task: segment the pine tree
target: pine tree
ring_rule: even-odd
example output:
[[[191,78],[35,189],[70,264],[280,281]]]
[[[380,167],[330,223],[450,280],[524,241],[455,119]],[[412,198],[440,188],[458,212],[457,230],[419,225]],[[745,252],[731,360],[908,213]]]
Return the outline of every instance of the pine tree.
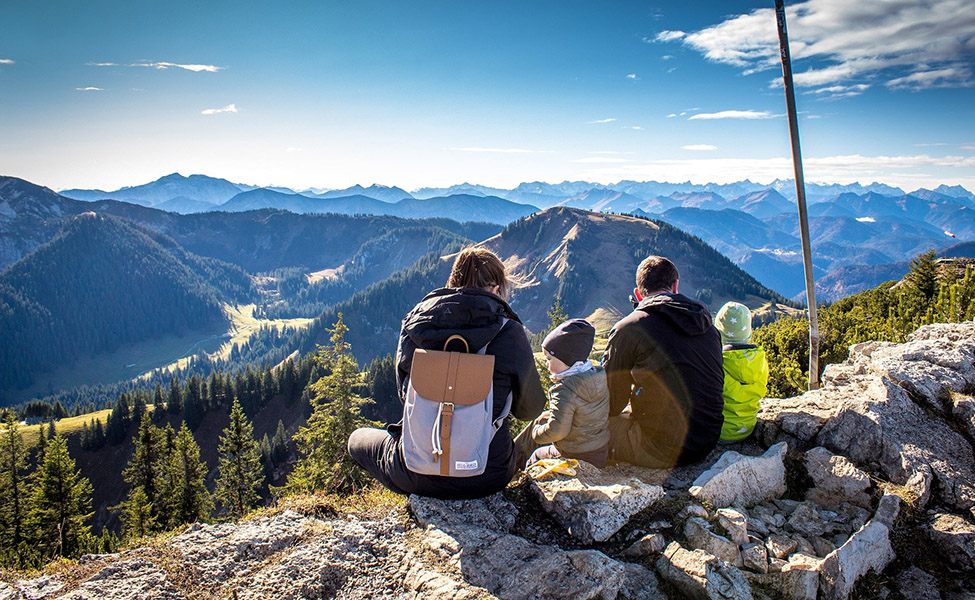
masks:
[[[48,557],[59,556],[72,557],[83,551],[90,536],[90,527],[84,523],[94,514],[90,512],[92,489],[88,479],[81,476],[75,462],[69,455],[65,439],[58,434],[48,442],[42,463],[38,465],[34,478],[29,522],[32,526],[37,544],[43,555]]]
[[[910,262],[910,271],[907,277],[908,281],[924,296],[925,300],[931,300],[934,296],[938,287],[938,266],[936,260],[936,253],[934,249],[928,251],[919,255]]]
[[[253,426],[247,419],[239,402],[235,398],[230,415],[230,423],[219,440],[218,451],[220,455],[215,495],[233,518],[238,519],[255,506],[259,498],[258,492],[265,482],[258,445],[253,436]]]
[[[191,430],[195,430],[200,424],[204,417],[206,409],[201,387],[201,380],[199,376],[194,374],[189,380],[187,386],[187,392],[184,401],[184,422],[188,425]]]
[[[27,451],[19,430],[18,423],[12,412],[7,412],[4,419],[2,436],[0,436],[0,499],[0,564],[4,564],[21,567],[25,566],[21,550],[26,537],[23,524],[29,508],[26,472],[27,464]]]
[[[48,441],[45,432],[44,425],[40,424],[38,427],[38,438],[36,446],[36,463],[38,464],[43,463],[45,457]]]
[[[167,409],[170,414],[180,414],[183,410],[183,406],[182,391],[178,379],[174,375],[170,381],[167,402]]]
[[[344,491],[361,487],[368,479],[346,452],[347,439],[356,428],[372,424],[361,416],[360,407],[372,401],[358,395],[356,391],[363,386],[363,378],[349,345],[345,340],[346,327],[339,312],[334,328],[329,329],[331,345],[319,349],[316,356],[327,373],[310,386],[313,411],[305,426],[301,427],[294,438],[301,456],[289,478],[285,489],[292,492],[305,493],[319,490]]]
[[[153,393],[153,405],[152,420],[156,423],[160,423],[164,421],[166,416],[166,410],[165,401],[161,385],[157,383]]]
[[[206,465],[200,461],[200,449],[185,421],[174,439],[174,447],[170,455],[167,476],[169,487],[167,501],[170,527],[203,520],[209,517],[212,507],[212,501],[204,483],[207,472]]]
[[[122,518],[125,528],[126,535],[132,538],[138,538],[143,537],[157,530],[157,522],[153,514],[154,506],[148,499],[142,487],[132,489],[127,500],[122,505]]]
[[[165,480],[168,457],[163,431],[151,424],[151,418],[144,414],[134,441],[135,447],[131,458],[121,477],[131,486],[127,499],[120,505],[126,535],[144,536],[146,523],[165,525],[166,517],[162,512],[165,504]],[[141,516],[147,505],[150,512],[148,519]],[[134,517],[135,521],[128,520]]]
[[[272,462],[276,465],[280,464],[286,460],[289,452],[288,447],[289,440],[282,420],[279,419],[275,432],[269,443],[270,457]]]

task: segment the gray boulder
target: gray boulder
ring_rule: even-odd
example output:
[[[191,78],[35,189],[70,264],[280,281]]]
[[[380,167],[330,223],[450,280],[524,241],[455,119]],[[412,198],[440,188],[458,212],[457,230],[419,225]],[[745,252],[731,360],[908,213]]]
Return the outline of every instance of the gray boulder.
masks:
[[[871,571],[879,573],[896,557],[889,539],[890,529],[878,520],[872,520],[859,530],[844,544],[822,559],[820,570],[820,591],[823,600],[846,600],[849,596],[858,580]]]
[[[937,580],[931,575],[915,566],[912,566],[897,574],[894,579],[894,585],[903,597],[912,600],[941,600],[941,594],[938,588]]]
[[[517,510],[499,493],[482,500],[448,501],[412,496],[408,502],[420,525],[426,528],[422,540],[423,548],[445,567],[446,579],[436,579],[449,591],[460,581],[486,590],[499,597],[514,600],[565,598],[580,599],[615,598],[626,582],[626,571],[623,564],[595,550],[565,551],[557,547],[537,544],[508,532],[514,521],[505,515],[517,515]],[[432,588],[429,576],[422,570],[416,570],[408,577],[408,585],[416,589],[423,585],[424,594],[444,596],[443,588]],[[494,514],[487,522],[488,527],[464,515],[467,509],[472,514]]]
[[[145,559],[136,558],[113,563],[105,567],[82,583],[74,591],[59,597],[62,600],[185,600],[186,596],[178,591],[168,579],[164,571]]]
[[[750,586],[742,572],[733,566],[700,549],[691,551],[686,550],[678,542],[672,542],[665,550],[663,556],[655,563],[658,573],[681,593],[681,597],[697,600],[749,600],[753,598]]]
[[[713,466],[696,479],[689,491],[697,499],[709,502],[716,506],[727,506],[734,505],[751,506],[764,500],[781,496],[786,490],[784,458],[788,448],[787,443],[780,443],[773,446],[760,456],[754,457],[745,456],[733,451],[725,452]]]
[[[959,516],[943,513],[933,515],[924,531],[932,545],[943,555],[948,566],[956,570],[970,572],[975,571],[975,524]]]
[[[847,362],[827,367],[822,389],[785,400],[768,399],[760,409],[761,437],[767,441],[791,439],[804,446],[819,446],[848,457],[853,463],[868,466],[884,478],[909,489],[923,506],[934,492],[949,506],[965,510],[975,507],[975,456],[968,440],[956,431],[948,412],[931,408],[946,395],[962,393],[975,382],[975,323],[923,326],[904,344],[871,342],[852,346]]]
[[[531,479],[531,486],[540,500],[542,507],[564,526],[572,536],[584,543],[607,541],[635,514],[650,506],[665,495],[662,486],[648,484],[635,477],[620,478],[618,474],[603,471],[581,460],[575,478],[558,474],[548,474],[544,480]]]
[[[807,492],[807,499],[831,508],[846,501],[868,507],[870,500],[866,492],[871,484],[868,474],[858,468],[846,457],[837,455],[822,447],[817,447],[805,452],[804,462],[808,474],[816,485]]]
[[[708,522],[698,517],[692,517],[685,522],[684,534],[688,544],[692,549],[700,549],[724,561],[737,566],[742,566],[742,561],[739,550],[738,544],[713,532]]]
[[[778,596],[792,600],[816,600],[819,588],[819,561],[802,554],[795,554],[776,571],[764,574],[746,574],[748,580],[764,588],[775,592]]]
[[[728,537],[738,545],[742,545],[748,543],[748,520],[745,514],[740,511],[730,508],[721,508],[716,511],[716,516],[719,524],[727,533]]]

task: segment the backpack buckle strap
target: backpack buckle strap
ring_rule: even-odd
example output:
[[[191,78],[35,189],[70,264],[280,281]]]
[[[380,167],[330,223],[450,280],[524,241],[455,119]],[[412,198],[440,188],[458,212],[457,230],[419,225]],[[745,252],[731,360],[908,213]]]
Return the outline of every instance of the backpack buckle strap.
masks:
[[[448,476],[450,467],[450,441],[452,417],[454,409],[454,404],[447,402],[441,404],[440,413],[438,420],[439,440],[439,445],[442,451],[442,458],[440,471],[442,476]]]

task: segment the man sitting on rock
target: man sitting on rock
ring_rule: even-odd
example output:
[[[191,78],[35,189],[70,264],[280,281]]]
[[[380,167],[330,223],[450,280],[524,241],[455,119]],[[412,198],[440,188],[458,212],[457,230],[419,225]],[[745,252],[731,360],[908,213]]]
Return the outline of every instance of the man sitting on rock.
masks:
[[[616,324],[611,332],[604,360],[610,392],[610,459],[652,468],[668,468],[701,460],[717,445],[723,421],[723,373],[720,335],[713,325],[710,313],[702,303],[678,293],[679,275],[676,266],[669,259],[659,256],[648,256],[639,266],[636,273],[635,310]]]

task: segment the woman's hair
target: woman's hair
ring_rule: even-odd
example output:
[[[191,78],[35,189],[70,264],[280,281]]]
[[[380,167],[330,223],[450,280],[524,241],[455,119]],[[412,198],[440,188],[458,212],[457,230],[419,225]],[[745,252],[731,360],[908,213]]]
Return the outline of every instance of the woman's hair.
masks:
[[[496,285],[499,287],[498,292],[499,296],[506,299],[509,288],[509,281],[506,275],[504,266],[499,257],[489,250],[477,247],[471,247],[463,250],[456,256],[446,287],[457,288],[476,288],[489,289]]]

